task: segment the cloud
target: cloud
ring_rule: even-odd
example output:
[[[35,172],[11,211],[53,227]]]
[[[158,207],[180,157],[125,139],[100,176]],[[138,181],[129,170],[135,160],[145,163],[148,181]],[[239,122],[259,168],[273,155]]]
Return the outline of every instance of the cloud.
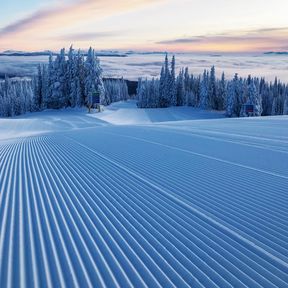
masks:
[[[192,43],[196,43],[202,41],[204,38],[204,36],[193,36],[195,37],[187,38],[181,38],[169,40],[167,40],[156,42],[156,44],[184,44],[188,43],[188,44]]]
[[[177,46],[178,45],[199,45],[199,47],[209,46],[212,47],[221,47],[225,45],[230,48],[234,45],[234,46],[245,47],[243,46],[252,47],[256,47],[257,46],[264,49],[280,49],[287,46],[288,44],[287,38],[288,34],[288,27],[281,27],[279,28],[263,28],[251,30],[239,31],[234,31],[225,33],[217,34],[211,34],[196,36],[171,39],[156,42],[156,44]]]
[[[57,6],[50,8],[44,8],[35,12],[24,18],[16,21],[0,29],[0,37],[6,36],[12,34],[19,32],[24,31],[38,24],[41,24],[41,22],[45,21],[50,17],[56,16],[62,13],[62,11],[67,10],[65,9],[72,10],[78,6],[74,4],[67,5],[64,5],[58,4]]]
[[[124,0],[120,1],[110,0],[79,0],[64,4],[60,2],[51,7],[43,8],[31,14],[24,18],[18,20],[0,29],[0,38],[11,36],[20,33],[39,31],[44,31],[55,29],[62,29],[70,25],[74,25],[80,22],[84,22],[90,19],[98,19],[140,7],[141,6],[163,1],[164,0]]]
[[[288,27],[281,27],[273,28],[269,27],[271,28],[262,28],[250,31],[250,33],[265,33],[269,32],[267,33],[274,32],[287,32],[288,28]]]
[[[273,32],[274,36],[277,36],[277,33],[281,32],[281,33],[285,32],[288,36],[288,27],[283,27],[281,28],[266,28],[247,31],[238,31],[227,33],[215,34],[211,34],[181,38],[166,40],[157,42],[157,44],[175,44],[182,43],[180,44],[191,43],[196,43],[208,41],[228,41],[226,40],[233,41],[247,41],[270,40],[273,35],[270,34]]]
[[[201,43],[210,42],[219,43],[228,41],[233,42],[247,42],[263,40],[269,40],[272,38],[266,37],[262,37],[254,36],[256,37],[240,36],[230,36],[217,35],[213,36],[199,36],[188,38],[183,38],[168,40],[160,41],[156,43],[159,44],[182,44]]]
[[[122,31],[108,31],[104,32],[100,32],[82,33],[73,33],[69,34],[61,35],[53,39],[59,40],[70,41],[70,42],[79,41],[84,41],[97,40],[105,38],[113,37],[113,38],[118,36],[120,34],[124,32]]]

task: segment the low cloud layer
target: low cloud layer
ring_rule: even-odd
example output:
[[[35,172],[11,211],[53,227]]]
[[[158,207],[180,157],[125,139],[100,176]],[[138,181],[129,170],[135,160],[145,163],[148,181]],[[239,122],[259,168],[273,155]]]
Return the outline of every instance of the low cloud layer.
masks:
[[[183,54],[176,54],[176,69],[178,72],[180,68],[189,67],[189,71],[195,75],[202,73],[204,69],[210,69],[213,64],[216,68],[216,74],[220,77],[223,70],[227,78],[231,80],[236,72],[241,76],[246,77],[250,74],[254,76],[264,76],[266,80],[273,81],[276,76],[283,81],[287,81],[288,78],[287,55],[265,55],[261,54],[241,55],[242,56],[232,54],[215,56],[213,55],[189,54],[191,53]],[[139,77],[151,79],[153,77],[158,77],[164,60],[164,55],[154,54],[147,55],[135,54],[131,54],[126,57],[99,57],[104,74],[104,77],[113,77],[118,78],[122,77],[132,80],[137,80]],[[49,56],[33,57],[0,57],[0,78],[5,75],[14,76],[30,76],[37,72],[38,63],[47,63]]]
[[[264,28],[247,31],[236,31],[228,33],[218,34],[212,34],[196,36],[171,39],[156,42],[156,44],[164,45],[183,46],[194,46],[197,51],[197,46],[202,48],[206,46],[213,47],[223,47],[221,46],[231,47],[235,46],[235,48],[240,47],[248,47],[250,46],[257,50],[266,50],[277,48],[276,50],[283,50],[287,49],[288,45],[288,27],[281,27],[279,28]]]

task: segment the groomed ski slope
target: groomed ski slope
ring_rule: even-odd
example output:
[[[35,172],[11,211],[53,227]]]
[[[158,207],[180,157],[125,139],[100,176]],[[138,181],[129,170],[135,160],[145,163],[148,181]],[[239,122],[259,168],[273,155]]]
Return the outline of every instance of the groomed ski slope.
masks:
[[[14,119],[0,120],[0,208],[0,287],[211,287],[288,287],[288,117],[278,117],[239,119],[225,119],[220,114],[203,112],[187,108],[157,110],[135,110],[133,102],[114,105],[102,114],[86,115],[83,111],[73,112],[45,112]],[[135,125],[129,116],[134,115]],[[195,120],[201,118],[216,118]]]

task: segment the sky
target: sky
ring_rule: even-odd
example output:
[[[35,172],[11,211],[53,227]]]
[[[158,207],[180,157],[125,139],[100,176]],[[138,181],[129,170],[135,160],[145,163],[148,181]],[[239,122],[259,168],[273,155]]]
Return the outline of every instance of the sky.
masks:
[[[13,50],[37,51],[42,50],[58,50],[63,47],[69,47],[72,43],[75,48],[86,48],[91,46],[98,50],[126,50],[149,51],[188,52],[238,52],[288,51],[288,0],[265,1],[261,0],[141,0],[21,0],[6,1],[1,0],[0,5],[1,12],[0,23],[0,51]]]

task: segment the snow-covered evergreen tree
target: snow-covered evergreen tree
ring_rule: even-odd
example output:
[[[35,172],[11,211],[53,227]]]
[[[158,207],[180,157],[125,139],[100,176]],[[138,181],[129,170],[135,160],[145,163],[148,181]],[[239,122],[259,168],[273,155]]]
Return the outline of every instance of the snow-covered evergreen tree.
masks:
[[[68,53],[67,68],[66,75],[67,87],[68,91],[67,92],[68,102],[68,106],[75,107],[77,104],[77,96],[78,90],[79,80],[77,76],[77,63],[73,47],[71,44],[71,46]]]
[[[171,90],[170,92],[171,84],[171,74],[169,69],[168,56],[166,53],[164,65],[161,70],[160,79],[160,99],[159,104],[161,108],[170,106],[171,100]]]
[[[35,110],[31,108],[32,103],[34,96],[33,81],[29,80],[20,79],[10,79],[6,76],[4,81],[0,81],[0,117],[11,117],[15,116],[20,115],[28,111],[31,112]]]
[[[169,79],[168,90],[170,94],[170,105],[175,106],[178,104],[177,100],[176,83],[175,66],[175,57],[173,54],[171,64],[171,71]]]
[[[79,107],[83,106],[85,103],[85,96],[84,92],[85,88],[85,75],[84,70],[85,72],[84,65],[84,56],[82,55],[80,50],[79,49],[75,60],[76,70],[76,81],[75,79],[76,87],[76,105]]]
[[[209,73],[205,70],[202,77],[200,85],[200,97],[199,108],[204,109],[209,109],[211,108],[209,100]]]
[[[249,75],[247,81],[247,95],[245,105],[242,105],[242,108],[240,114],[241,117],[254,116],[261,116],[262,112],[262,101],[259,92],[259,87],[257,90],[255,83],[255,82],[251,77],[251,75]],[[249,112],[249,114],[247,114],[246,109],[246,105],[250,105],[253,106],[253,112]]]
[[[213,65],[210,71],[209,79],[208,84],[208,106],[207,108],[218,110],[218,103],[217,94],[216,79],[215,68]]]
[[[224,71],[221,76],[221,79],[218,84],[217,102],[217,105],[216,110],[220,110],[220,111],[224,110],[226,106],[227,94],[227,86]]]
[[[102,68],[101,70],[99,59],[96,57],[94,49],[90,47],[86,58],[84,66],[85,68],[85,91],[86,101],[89,103],[93,102],[92,101],[92,97],[95,93],[99,93],[100,97],[100,103],[106,102],[105,101],[105,90],[102,77]]]
[[[279,93],[278,84],[278,80],[276,77],[274,82],[273,89],[273,99],[272,104],[271,115],[277,115],[279,113],[278,108],[278,97]]]
[[[186,101],[185,84],[184,72],[183,69],[180,72],[178,78],[177,76],[176,87],[176,106],[182,106],[184,105]]]
[[[286,86],[285,94],[285,98],[283,108],[283,115],[288,115],[288,89]]]
[[[36,111],[37,110],[41,110],[43,105],[43,99],[44,101],[43,93],[44,89],[43,88],[43,80],[44,76],[43,73],[43,69],[41,65],[39,64],[37,68],[37,75],[36,79],[34,79],[35,98],[34,102]]]
[[[245,102],[244,103],[243,92],[243,81],[240,77],[240,80],[237,73],[236,73],[231,83],[229,83],[228,88],[227,102],[226,109],[226,115],[229,117],[239,117],[241,112],[242,106]]]
[[[129,96],[128,92],[128,88],[127,84],[123,78],[122,79],[112,80],[106,80],[104,81],[105,91],[105,95],[104,100],[102,104],[104,105],[108,105],[114,102],[120,101],[124,101],[128,100]]]
[[[229,117],[233,117],[234,115],[234,109],[235,95],[235,91],[234,87],[233,82],[229,82],[227,86],[227,92],[226,109],[226,116]]]
[[[259,95],[259,90],[257,89],[254,81],[253,80],[248,88],[249,90],[249,94],[250,102],[254,107],[253,117],[254,116],[261,116],[263,110],[262,107],[262,101],[260,93]]]

